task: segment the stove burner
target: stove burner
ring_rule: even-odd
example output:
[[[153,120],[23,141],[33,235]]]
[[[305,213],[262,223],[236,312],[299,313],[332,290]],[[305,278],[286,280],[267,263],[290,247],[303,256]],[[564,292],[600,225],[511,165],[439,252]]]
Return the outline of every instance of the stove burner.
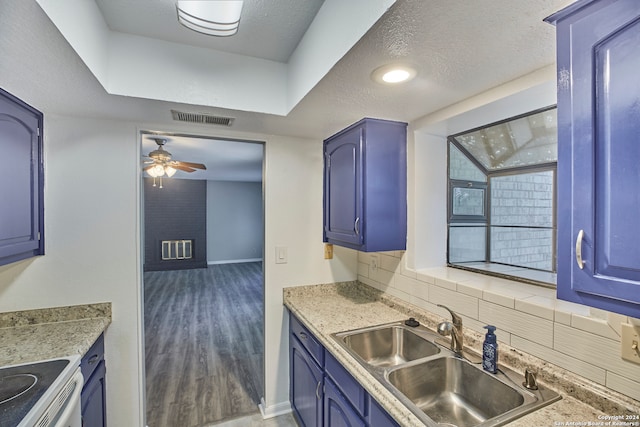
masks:
[[[66,359],[55,360],[4,367],[0,367],[0,426],[14,427],[18,425],[43,395],[69,363]]]
[[[0,377],[0,405],[18,397],[27,392],[37,383],[38,379],[34,374],[16,374]]]

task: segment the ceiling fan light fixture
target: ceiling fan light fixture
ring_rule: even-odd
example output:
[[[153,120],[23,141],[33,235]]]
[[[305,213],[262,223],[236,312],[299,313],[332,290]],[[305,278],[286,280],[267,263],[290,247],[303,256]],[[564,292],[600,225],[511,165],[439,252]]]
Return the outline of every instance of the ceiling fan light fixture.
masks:
[[[158,177],[165,175],[165,169],[163,165],[161,164],[156,164],[147,170],[147,172],[150,176],[155,178]]]
[[[164,170],[167,176],[167,177],[171,177],[175,174],[177,170],[174,168],[170,166],[165,166]]]
[[[371,77],[373,81],[383,84],[395,84],[407,82],[414,78],[417,74],[416,68],[410,65],[402,64],[389,64],[377,68],[372,72]]]
[[[223,1],[215,0],[178,0],[176,5],[178,20],[183,26],[197,32],[208,35],[224,37],[236,34],[238,29],[243,3],[243,1],[227,0]]]

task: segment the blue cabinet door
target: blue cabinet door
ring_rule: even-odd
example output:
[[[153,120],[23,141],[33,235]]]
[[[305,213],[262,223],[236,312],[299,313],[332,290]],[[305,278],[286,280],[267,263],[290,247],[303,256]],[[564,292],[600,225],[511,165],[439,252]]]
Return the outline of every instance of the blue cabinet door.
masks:
[[[558,297],[564,299],[640,318],[640,227],[638,223],[640,212],[640,87],[640,4],[637,0],[593,1],[578,1],[546,20],[557,25],[558,58]]]
[[[290,333],[290,401],[295,415],[299,423],[303,427],[318,427],[322,425],[322,401],[323,371],[315,362],[295,336]]]
[[[92,376],[87,380],[83,388],[81,401],[82,427],[106,427],[106,401],[105,378],[106,373],[105,362],[101,361],[93,372]]]
[[[324,389],[324,427],[365,427],[365,422],[356,412],[345,398],[340,392],[330,378],[326,378]]]
[[[362,167],[362,143],[363,131],[362,127],[356,127],[348,130],[337,138],[328,141],[325,146],[325,237],[330,240],[352,244],[358,246],[363,242],[361,230],[362,224],[362,179],[361,175]]]
[[[43,178],[41,133],[43,117],[41,113],[10,94],[0,89],[0,163],[0,265],[6,264],[44,253],[43,237],[43,202],[42,198]]]
[[[369,427],[399,427],[399,425],[373,398],[369,397],[370,402],[369,405]]]
[[[402,250],[406,249],[406,179],[406,123],[365,118],[324,141],[324,159],[325,163],[324,186],[324,221],[323,240],[327,242],[366,252]]]

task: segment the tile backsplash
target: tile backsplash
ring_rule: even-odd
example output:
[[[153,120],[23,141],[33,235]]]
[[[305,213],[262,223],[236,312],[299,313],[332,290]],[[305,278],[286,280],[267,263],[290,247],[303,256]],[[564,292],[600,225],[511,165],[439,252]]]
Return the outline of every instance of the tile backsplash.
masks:
[[[556,299],[555,290],[446,267],[413,270],[405,267],[403,251],[376,253],[377,263],[370,262],[372,254],[360,252],[358,256],[358,280],[436,314],[447,317],[448,313],[436,304],[444,304],[463,317],[465,327],[484,334],[483,325],[490,324],[497,326],[497,340],[635,399],[640,401],[640,366],[621,359],[621,323],[632,322],[640,327],[638,320]]]

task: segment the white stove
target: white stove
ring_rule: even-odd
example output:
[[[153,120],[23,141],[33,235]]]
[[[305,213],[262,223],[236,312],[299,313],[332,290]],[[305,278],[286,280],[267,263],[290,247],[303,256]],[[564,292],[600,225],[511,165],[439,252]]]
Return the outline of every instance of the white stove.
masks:
[[[81,427],[80,402],[80,396],[83,384],[83,378],[79,367],[80,363],[80,356],[73,356],[24,364],[0,367],[0,426],[5,427]]]

